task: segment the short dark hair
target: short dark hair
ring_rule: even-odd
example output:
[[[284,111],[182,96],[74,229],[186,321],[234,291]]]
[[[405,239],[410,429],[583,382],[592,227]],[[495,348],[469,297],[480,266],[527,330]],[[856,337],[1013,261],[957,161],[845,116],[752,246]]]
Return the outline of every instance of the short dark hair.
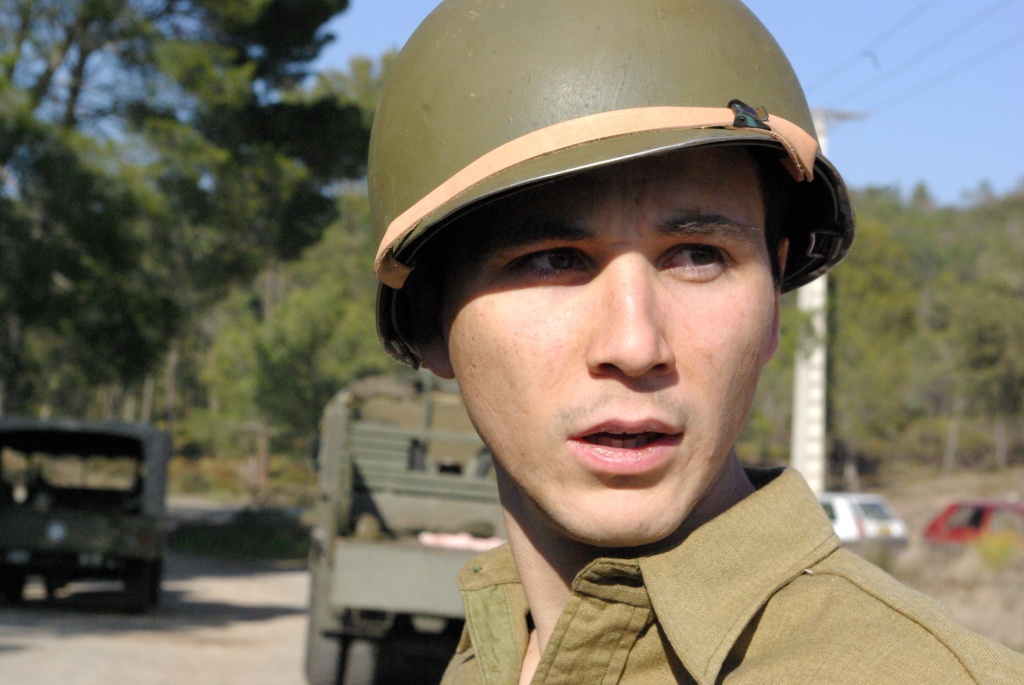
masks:
[[[765,219],[765,235],[773,281],[776,288],[781,288],[783,274],[779,251],[780,242],[788,235],[785,217],[790,216],[790,199],[793,189],[787,185],[797,183],[789,175],[782,163],[783,154],[774,148],[750,146],[750,151],[756,167],[761,186]]]

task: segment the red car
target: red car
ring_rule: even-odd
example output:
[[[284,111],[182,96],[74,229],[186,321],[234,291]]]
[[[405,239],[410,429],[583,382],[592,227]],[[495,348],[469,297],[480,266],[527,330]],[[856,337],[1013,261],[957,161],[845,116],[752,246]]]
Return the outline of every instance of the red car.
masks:
[[[985,533],[994,532],[1016,532],[1024,541],[1024,503],[989,500],[966,500],[952,503],[930,522],[924,533],[924,539],[930,542],[971,543]]]

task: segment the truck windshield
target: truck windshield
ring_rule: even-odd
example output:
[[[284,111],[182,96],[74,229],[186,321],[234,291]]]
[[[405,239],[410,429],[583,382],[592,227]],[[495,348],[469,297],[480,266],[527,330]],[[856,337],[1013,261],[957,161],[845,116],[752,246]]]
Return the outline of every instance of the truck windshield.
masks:
[[[52,434],[39,433],[34,441],[23,435],[18,440],[5,440],[0,449],[0,485],[8,498],[18,504],[63,504],[88,507],[95,497],[72,496],[74,492],[85,493],[90,492],[120,499],[138,494],[144,474],[141,445],[136,441],[118,439],[108,442],[99,441],[94,438],[76,441],[65,436],[57,437]],[[112,504],[105,501],[96,506]]]

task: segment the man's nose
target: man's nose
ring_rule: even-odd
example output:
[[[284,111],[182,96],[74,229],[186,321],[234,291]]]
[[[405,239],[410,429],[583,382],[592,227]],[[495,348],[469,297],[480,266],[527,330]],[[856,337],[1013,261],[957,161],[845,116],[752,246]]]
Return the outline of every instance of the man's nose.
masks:
[[[665,308],[664,299],[667,295],[658,281],[656,268],[642,255],[630,254],[619,256],[607,265],[590,284],[594,289],[591,305],[594,315],[590,322],[590,337],[587,353],[587,363],[591,373],[602,375],[621,374],[634,379],[650,373],[660,375],[673,371],[675,364],[674,352],[667,338],[664,323],[669,315]]]

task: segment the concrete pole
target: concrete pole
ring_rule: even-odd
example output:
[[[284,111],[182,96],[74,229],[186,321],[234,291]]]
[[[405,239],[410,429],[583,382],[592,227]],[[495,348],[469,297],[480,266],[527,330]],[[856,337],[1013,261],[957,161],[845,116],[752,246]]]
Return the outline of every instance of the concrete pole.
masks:
[[[810,339],[801,340],[796,355],[793,401],[793,415],[791,445],[791,465],[803,475],[814,492],[819,493],[825,491],[826,461],[826,426],[827,312],[827,276],[822,276],[797,290],[797,308],[810,316],[811,332]]]
[[[808,339],[801,340],[796,355],[795,366],[791,444],[791,465],[803,475],[813,491],[817,493],[825,491],[827,450],[827,344],[828,276],[824,275],[797,290],[797,308],[808,314],[811,322],[811,334]],[[863,113],[841,112],[816,108],[812,113],[822,153],[827,156],[828,146],[828,130],[830,122],[864,117]]]

